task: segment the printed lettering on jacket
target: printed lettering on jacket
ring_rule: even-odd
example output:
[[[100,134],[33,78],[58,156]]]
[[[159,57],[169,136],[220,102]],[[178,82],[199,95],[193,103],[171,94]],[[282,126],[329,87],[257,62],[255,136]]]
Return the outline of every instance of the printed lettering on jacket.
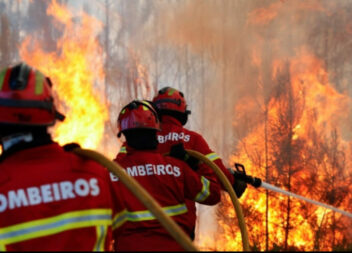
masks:
[[[0,213],[8,209],[12,209],[29,206],[37,205],[43,203],[48,203],[56,201],[59,201],[81,197],[94,196],[98,196],[100,193],[100,189],[98,185],[98,181],[95,177],[88,180],[80,178],[73,182],[69,181],[56,182],[54,183],[41,185],[38,187],[35,186],[31,187],[8,191],[7,194],[0,193]]]
[[[158,165],[150,164],[146,164],[144,165],[137,165],[130,167],[126,167],[126,171],[129,175],[134,177],[139,176],[161,175],[171,175],[177,177],[179,177],[181,174],[180,168],[176,166],[169,164],[156,164]],[[110,173],[111,182],[112,181],[118,181],[118,176],[117,178],[114,174]]]
[[[170,132],[166,135],[158,135],[158,142],[160,143],[164,143],[168,141],[176,141],[183,140],[185,142],[189,142],[190,140],[190,135],[183,132],[178,133],[176,132]]]

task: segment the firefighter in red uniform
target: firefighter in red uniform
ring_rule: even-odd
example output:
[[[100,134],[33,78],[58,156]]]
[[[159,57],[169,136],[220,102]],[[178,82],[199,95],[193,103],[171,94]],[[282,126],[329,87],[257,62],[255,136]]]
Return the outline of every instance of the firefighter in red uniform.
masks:
[[[170,151],[170,148],[176,144],[183,144],[184,149],[194,150],[199,152],[215,163],[222,171],[226,176],[230,182],[232,184],[238,198],[243,194],[247,186],[245,182],[235,179],[233,174],[225,167],[220,157],[213,151],[209,147],[209,146],[203,137],[199,134],[184,127],[188,120],[188,116],[191,112],[187,108],[186,102],[183,93],[171,87],[164,87],[158,91],[157,95],[153,99],[153,103],[158,109],[161,121],[161,132],[158,133],[158,143],[159,141],[158,150],[162,153],[166,153]],[[194,214],[189,216],[192,220],[193,224],[195,228],[196,214],[196,208],[194,203],[188,201],[187,204],[188,209]],[[198,171],[198,173],[207,177],[208,178],[216,176],[212,169],[203,166],[201,170]],[[195,158],[191,157],[189,159],[189,163],[196,163],[198,162]],[[185,156],[181,149],[178,156],[181,158]],[[225,190],[223,186],[221,187]]]
[[[157,151],[157,131],[159,131],[159,120],[156,112],[147,102],[135,100],[124,107],[121,111],[118,118],[119,136],[122,132],[126,139],[126,144],[127,154],[119,157],[115,161],[125,168],[127,173],[135,178],[156,200],[161,206],[189,236],[192,232],[188,223],[188,217],[189,213],[185,203],[186,199],[209,205],[216,205],[220,200],[220,186],[211,182],[204,177],[197,174],[194,170],[197,170],[197,166],[190,167],[183,161],[172,157],[173,151],[170,152],[170,156],[164,156]],[[127,188],[120,184],[119,180],[116,177],[111,180],[116,181],[116,189],[121,193],[126,209],[118,215],[116,225],[120,225],[118,231],[118,235],[115,239],[116,244],[115,248],[119,251],[179,251],[184,250],[161,225],[155,218],[135,197],[131,195]]]
[[[97,163],[79,157],[53,142],[47,131],[47,127],[54,124],[56,119],[63,120],[64,116],[56,111],[51,93],[51,81],[41,73],[28,65],[23,63],[0,71],[0,132],[2,151],[0,158],[0,251],[104,251],[111,250],[113,216],[121,210],[120,200],[113,190],[108,171]]]
[[[192,164],[198,164],[198,160],[192,157],[187,156],[184,149],[188,149],[198,151],[216,164],[222,171],[231,183],[238,198],[240,198],[246,189],[247,185],[244,181],[238,180],[235,179],[235,175],[230,172],[232,171],[225,167],[220,157],[215,152],[211,150],[204,138],[199,134],[184,127],[188,120],[188,116],[190,112],[187,108],[183,93],[171,87],[164,87],[158,91],[158,93],[153,99],[153,101],[149,101],[157,111],[161,121],[161,131],[157,132],[159,142],[158,149],[161,154],[168,153],[171,149],[173,147],[175,157],[182,159],[188,159],[187,161],[192,167]],[[186,202],[189,214],[186,218],[190,220],[186,223],[192,228],[188,230],[193,231],[190,238],[194,239],[195,235],[196,211],[195,201],[186,200]],[[209,180],[218,182],[224,191],[225,189],[221,183],[220,183],[212,169],[203,164],[198,166],[197,173],[205,177]],[[125,143],[123,144],[116,158],[121,158],[128,154]]]

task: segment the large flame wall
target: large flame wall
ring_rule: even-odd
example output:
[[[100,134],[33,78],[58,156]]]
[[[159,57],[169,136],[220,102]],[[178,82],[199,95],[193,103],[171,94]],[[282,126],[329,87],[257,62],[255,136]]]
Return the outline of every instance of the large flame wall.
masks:
[[[66,118],[64,122],[57,125],[53,130],[54,139],[61,144],[65,144],[71,142],[78,142],[82,147],[94,149],[97,148],[101,141],[104,133],[104,126],[105,122],[109,116],[107,108],[104,102],[103,66],[102,49],[96,37],[102,26],[101,22],[83,13],[82,14],[81,24],[74,24],[73,14],[66,8],[53,1],[46,13],[53,16],[58,24],[64,27],[63,35],[57,43],[56,52],[46,52],[42,50],[42,46],[34,41],[31,37],[27,37],[24,41],[21,48],[21,55],[22,59],[31,65],[38,68],[51,78],[54,84],[53,89],[56,94],[58,110],[60,110],[65,114]]]

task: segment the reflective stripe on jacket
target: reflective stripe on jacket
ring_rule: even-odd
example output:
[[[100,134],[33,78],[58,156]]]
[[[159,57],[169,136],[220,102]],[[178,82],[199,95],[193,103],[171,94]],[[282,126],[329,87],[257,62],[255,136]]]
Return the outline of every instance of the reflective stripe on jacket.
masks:
[[[113,220],[113,229],[115,229],[119,227],[125,223],[127,221],[135,222],[151,220],[156,220],[155,216],[148,210],[138,211],[132,212],[134,211],[128,211],[125,209],[116,215]],[[179,205],[165,207],[161,208],[170,216],[173,216],[183,214],[187,212],[187,208],[185,204],[177,204]]]
[[[104,251],[104,245],[108,226],[111,226],[112,218],[111,219],[112,209],[90,209],[88,210],[83,210],[64,213],[53,217],[34,220],[14,225],[0,229],[0,241],[3,246],[32,239],[53,235],[63,232],[80,228],[95,227],[97,235],[96,241],[94,245],[93,251]]]
[[[137,150],[127,147],[127,153],[123,156],[118,156],[117,162],[124,168],[129,175],[134,177],[143,188],[156,200],[166,213],[170,215],[180,227],[184,229],[186,233],[190,235],[193,231],[187,222],[189,213],[185,203],[188,200],[196,201],[203,204],[214,205],[220,201],[220,187],[216,184],[212,183],[206,178],[197,174],[184,162],[169,156],[164,156],[157,151],[147,151]],[[117,236],[115,239],[118,249],[119,241],[124,240],[123,250],[137,250],[140,245],[136,245],[133,235],[137,233],[141,238],[145,237],[148,242],[139,242],[150,246],[151,241],[159,241],[158,248],[144,248],[145,251],[166,249],[171,250],[179,250],[180,246],[176,243],[174,248],[168,246],[173,239],[151,212],[145,208],[137,198],[133,196],[125,186],[117,179],[114,185],[116,191],[120,192],[123,200],[123,205],[127,208],[115,216],[114,215],[113,228],[117,230]]]
[[[12,154],[0,162],[0,250],[7,251],[104,251],[111,250],[112,232],[112,219],[118,211],[123,209],[118,193],[114,193],[108,171],[97,163],[89,159],[84,159],[70,152],[66,152],[56,143],[22,150]]]

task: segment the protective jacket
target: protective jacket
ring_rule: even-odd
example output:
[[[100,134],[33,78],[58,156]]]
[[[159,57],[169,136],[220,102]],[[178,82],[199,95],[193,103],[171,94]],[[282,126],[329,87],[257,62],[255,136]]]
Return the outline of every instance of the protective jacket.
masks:
[[[84,159],[70,152],[66,152],[56,143],[52,142],[48,144],[25,149],[16,152],[1,160],[0,165],[0,251],[104,251],[111,250],[112,240],[112,217],[121,209],[121,203],[117,196],[112,195],[112,186],[108,171],[94,161]]]
[[[170,151],[171,146],[181,142],[183,142],[185,150],[186,149],[194,150],[199,152],[215,163],[223,172],[232,184],[235,182],[233,177],[226,168],[220,158],[215,152],[210,149],[208,144],[202,136],[196,132],[186,129],[182,125],[178,120],[173,117],[166,115],[162,116],[161,128],[161,132],[158,132],[158,143],[159,141],[158,150],[162,153],[166,153]],[[200,169],[196,171],[199,175],[203,175],[207,178],[217,182],[222,187],[223,191],[225,189],[215,174],[212,169],[207,166],[200,166]],[[188,220],[188,224],[192,227],[193,231],[195,230],[196,218],[196,207],[194,202],[187,200],[186,204],[190,214],[186,217],[190,220]]]
[[[215,163],[224,173],[233,186],[234,178],[226,168],[221,159],[216,153],[212,151],[203,137],[196,132],[184,128],[180,122],[173,117],[167,115],[163,115],[161,126],[161,131],[157,132],[158,138],[158,151],[162,154],[169,153],[172,145],[183,142],[185,150],[186,149],[194,150],[199,152]],[[194,201],[187,199],[186,201],[186,205],[188,209],[188,214],[185,218],[189,227],[188,230],[193,231],[190,238],[194,238],[194,232],[196,221],[196,207]],[[225,189],[216,176],[212,169],[202,164],[197,171],[199,175],[203,176],[212,182],[217,182],[225,191]],[[116,158],[117,159],[121,159],[129,153],[126,149],[126,143],[121,148]]]
[[[123,167],[129,175],[133,176],[156,200],[160,205],[175,221],[187,234],[193,233],[191,232],[187,217],[189,213],[185,203],[186,199],[209,205],[213,205],[219,202],[220,198],[220,187],[194,172],[187,164],[180,160],[168,156],[164,156],[155,150],[136,150],[127,146],[127,154],[116,157],[115,161]],[[160,223],[141,202],[132,195],[127,188],[123,186],[117,178],[113,176],[112,180],[115,181],[115,189],[120,192],[126,209],[115,218],[114,226],[119,226],[117,238],[115,237],[116,246],[114,247],[119,251],[181,251],[183,249],[164,228]]]
[[[158,132],[158,143],[159,141],[158,150],[162,153],[166,153],[170,151],[172,145],[183,142],[185,150],[186,149],[194,150],[199,152],[215,163],[222,171],[226,176],[232,185],[234,182],[234,178],[226,168],[223,163],[220,157],[215,152],[210,149],[208,144],[202,136],[196,132],[186,129],[182,125],[178,120],[173,117],[167,115],[163,115],[161,123],[161,132]],[[199,170],[198,173],[206,173],[205,170]],[[211,174],[215,177],[214,173],[211,169]]]

